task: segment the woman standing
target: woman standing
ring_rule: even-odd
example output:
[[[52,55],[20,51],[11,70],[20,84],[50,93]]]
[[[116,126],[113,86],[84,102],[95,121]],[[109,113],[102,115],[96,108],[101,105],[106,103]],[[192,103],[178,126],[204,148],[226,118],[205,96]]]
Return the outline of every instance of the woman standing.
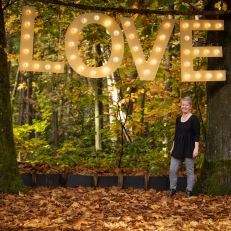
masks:
[[[176,192],[177,182],[177,172],[179,167],[184,160],[186,168],[187,176],[187,182],[186,197],[190,197],[192,194],[192,189],[194,182],[194,165],[195,159],[198,155],[199,148],[200,126],[199,120],[196,116],[191,113],[192,105],[192,99],[189,97],[185,97],[181,99],[181,105],[182,115],[176,118],[176,123],[174,141],[170,152],[171,154],[171,160],[169,177],[170,181],[170,190],[168,195],[169,197],[173,196]]]

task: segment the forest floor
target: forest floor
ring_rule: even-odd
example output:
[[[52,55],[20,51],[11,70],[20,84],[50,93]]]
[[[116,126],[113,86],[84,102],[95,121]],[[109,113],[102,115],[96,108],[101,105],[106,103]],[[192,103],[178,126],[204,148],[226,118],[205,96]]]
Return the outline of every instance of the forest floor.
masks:
[[[33,188],[28,188],[29,193],[16,195],[4,194],[0,194],[0,230],[4,231],[13,230],[17,231],[32,230],[42,230],[63,231],[80,230],[87,231],[134,230],[141,231],[145,230],[154,231],[194,231],[207,230],[211,231],[216,230],[226,231],[231,230],[231,196],[211,196],[201,195],[185,198],[185,193],[179,191],[172,197],[168,199],[166,191],[157,192],[152,189],[148,190],[136,189],[121,189],[117,187],[105,188],[95,188],[85,187],[69,188],[59,187],[55,188],[41,187],[35,187]]]
[[[185,192],[178,192],[171,198],[167,197],[167,191],[160,191],[158,192],[153,189],[146,190],[133,188],[123,189],[116,187],[105,188],[83,187],[70,188],[66,187],[28,187],[28,194],[19,193],[18,195],[4,194],[0,194],[0,231],[32,231],[36,230],[41,231],[69,231],[73,230],[92,231],[108,231],[112,230],[123,231],[131,230],[142,231],[202,231],[206,230],[211,231],[227,231],[231,230],[231,197],[227,195],[223,196],[215,196],[201,195],[185,198]],[[96,172],[100,175],[117,175],[122,169],[98,169],[86,167],[65,168],[66,173],[72,174],[91,175]],[[31,165],[19,164],[20,173],[30,173],[34,170],[38,173],[46,174],[61,173],[64,168],[56,167],[51,167],[47,165]],[[123,168],[122,175],[142,175],[145,173],[140,169]],[[185,175],[183,167],[179,174]]]

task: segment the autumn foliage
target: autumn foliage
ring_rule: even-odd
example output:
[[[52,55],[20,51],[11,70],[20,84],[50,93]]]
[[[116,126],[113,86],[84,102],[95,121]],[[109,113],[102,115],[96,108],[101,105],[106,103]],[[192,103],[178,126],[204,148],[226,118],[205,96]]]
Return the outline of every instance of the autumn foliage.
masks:
[[[230,218],[231,212],[230,207],[231,199],[228,195],[223,197],[202,195],[185,198],[185,193],[179,192],[172,198],[165,197],[168,193],[164,191],[158,192],[152,189],[147,191],[138,189],[127,189],[123,190],[116,187],[108,188],[85,188],[81,187],[75,188],[49,188],[40,187],[36,188],[29,188],[29,194],[10,195],[4,194],[0,194],[0,230],[82,230],[86,231],[107,230],[131,230],[172,231],[189,230],[193,231],[208,230],[231,230],[231,225]]]

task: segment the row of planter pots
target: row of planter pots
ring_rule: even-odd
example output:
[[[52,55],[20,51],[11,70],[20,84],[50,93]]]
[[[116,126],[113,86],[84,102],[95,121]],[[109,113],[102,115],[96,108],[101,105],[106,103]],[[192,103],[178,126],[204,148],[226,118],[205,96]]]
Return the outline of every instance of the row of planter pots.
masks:
[[[61,186],[66,187],[70,187],[72,188],[80,186],[85,187],[109,187],[116,186],[120,187],[124,189],[132,187],[132,188],[147,189],[154,189],[158,191],[163,191],[169,189],[169,178],[167,177],[143,175],[145,176],[124,176],[120,174],[117,176],[98,176],[96,173],[94,176],[86,175],[78,175],[68,174],[64,175],[60,174],[21,174],[24,185],[30,187],[38,186],[53,187],[57,187]],[[178,181],[177,190],[180,191],[185,191],[187,183],[187,177],[178,177]]]

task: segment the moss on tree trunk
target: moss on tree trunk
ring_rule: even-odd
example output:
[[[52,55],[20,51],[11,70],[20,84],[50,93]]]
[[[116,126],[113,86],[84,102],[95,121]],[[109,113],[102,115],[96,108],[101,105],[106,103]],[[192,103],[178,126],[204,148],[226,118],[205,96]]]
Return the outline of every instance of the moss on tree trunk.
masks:
[[[216,195],[231,194],[231,64],[230,60],[231,54],[231,19],[229,15],[222,16],[208,16],[207,19],[215,20],[220,19],[224,20],[224,31],[209,31],[207,38],[207,46],[223,46],[223,57],[219,58],[208,58],[208,70],[226,70],[226,81],[207,82],[207,113],[206,136],[206,149],[205,158],[200,176],[194,187],[194,192],[210,194]],[[207,2],[206,10],[215,10],[214,4],[218,2],[217,0],[211,0]]]
[[[203,193],[211,195],[220,195],[231,194],[231,160],[221,160],[213,162],[208,162],[206,159],[203,164],[203,167],[199,178],[195,184],[193,189],[194,193]]]
[[[10,89],[9,76],[7,68],[7,56],[4,49],[6,47],[5,30],[3,16],[2,5],[2,1],[0,0],[0,192],[8,193],[12,193],[27,192],[22,180],[21,175],[20,175],[16,158],[16,154],[14,142],[12,122],[11,108],[10,97]]]

